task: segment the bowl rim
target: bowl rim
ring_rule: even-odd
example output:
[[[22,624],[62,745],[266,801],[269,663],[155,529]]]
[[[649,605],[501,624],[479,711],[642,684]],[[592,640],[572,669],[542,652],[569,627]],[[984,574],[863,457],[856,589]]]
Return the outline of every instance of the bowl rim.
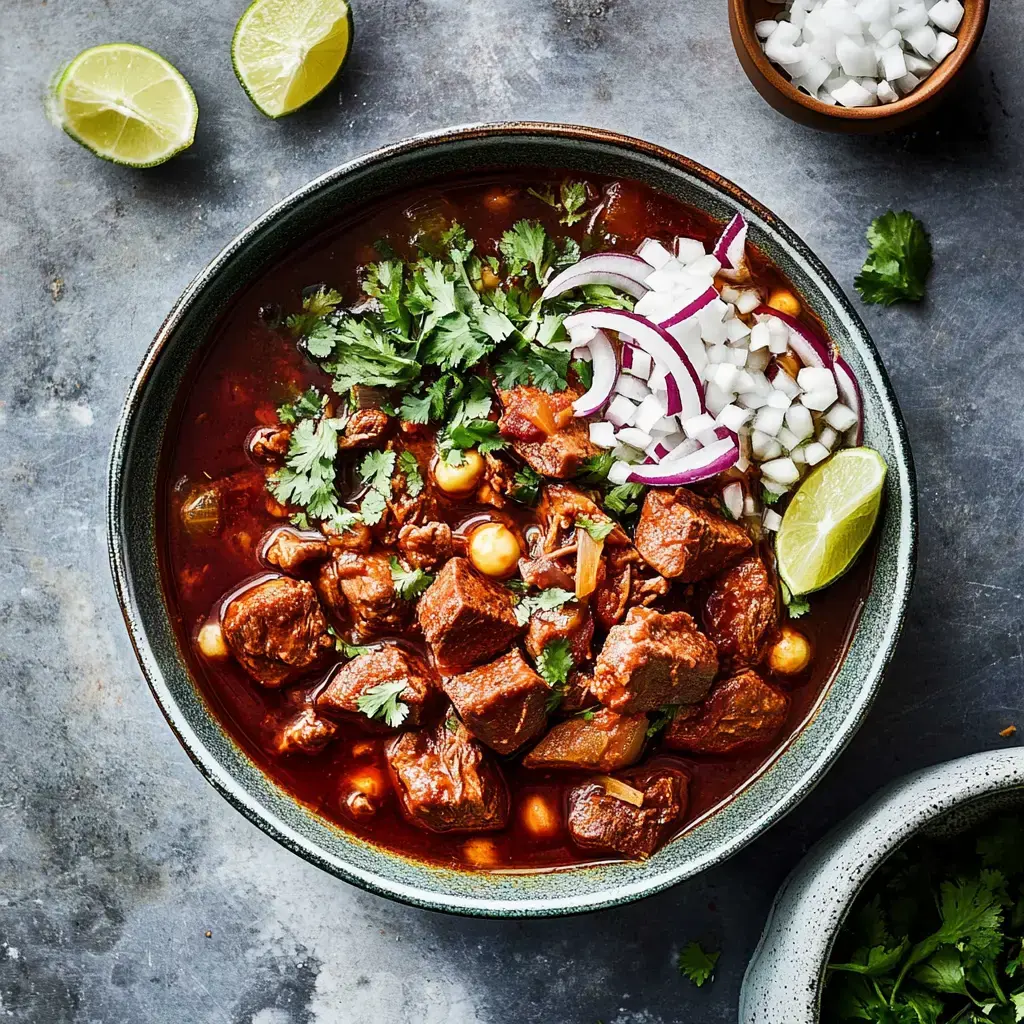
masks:
[[[1024,747],[977,752],[932,765],[891,781],[820,839],[790,872],[773,901],[761,935],[743,976],[739,1004],[739,1024],[775,1024],[781,1013],[788,1024],[819,1024],[826,966],[838,933],[864,888],[890,857],[934,822],[1001,792],[1024,791]]]
[[[370,892],[422,908],[475,916],[522,917],[565,915],[606,908],[653,895],[728,858],[789,812],[821,779],[860,726],[878,690],[901,629],[916,570],[918,516],[915,471],[906,427],[874,341],[843,290],[802,239],[772,212],[732,182],[692,160],[653,143],[595,127],[531,121],[473,123],[421,133],[348,160],[293,191],[245,227],[190,281],[163,321],[138,367],[118,419],[109,461],[107,504],[108,554],[117,598],[135,654],[154,698],[185,751],[209,783],[243,815],[282,845],[319,867]],[[351,173],[443,143],[520,137],[588,143],[642,156],[700,183],[766,223],[807,265],[829,291],[831,300],[856,331],[884,407],[884,420],[894,450],[902,514],[896,547],[893,595],[867,674],[848,711],[816,758],[801,766],[793,782],[765,808],[748,816],[743,827],[706,854],[629,883],[602,885],[581,895],[504,898],[447,894],[356,867],[321,848],[271,812],[242,787],[193,730],[171,690],[158,657],[152,649],[136,605],[122,524],[125,497],[121,470],[129,466],[135,418],[150,379],[182,320],[199,294],[247,244],[279,217],[299,207],[312,195]],[[817,710],[790,742],[796,742],[813,723]],[[402,854],[378,848],[396,859],[407,860]]]
[[[983,34],[989,10],[989,0],[966,0],[964,17],[957,31],[958,46],[921,85],[911,93],[891,104],[851,108],[827,105],[796,88],[766,56],[754,31],[754,20],[749,8],[750,0],[729,0],[730,15],[734,20],[737,32],[732,34],[735,45],[737,34],[749,58],[765,81],[788,100],[814,115],[848,123],[880,122],[906,114],[930,102],[954,80],[977,48]]]

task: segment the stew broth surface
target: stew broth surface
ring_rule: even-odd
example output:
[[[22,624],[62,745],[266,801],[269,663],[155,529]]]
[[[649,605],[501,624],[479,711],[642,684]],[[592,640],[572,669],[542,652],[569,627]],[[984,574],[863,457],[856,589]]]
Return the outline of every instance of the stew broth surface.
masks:
[[[275,305],[294,311],[301,289],[320,281],[340,290],[349,304],[360,296],[359,267],[379,258],[372,245],[383,237],[404,257],[412,251],[407,241],[414,224],[438,211],[461,222],[484,255],[497,252],[497,239],[520,218],[538,219],[551,234],[584,239],[586,222],[567,228],[558,223],[558,213],[526,191],[564,178],[548,171],[535,174],[478,176],[399,194],[333,225],[245,288],[218,322],[179,399],[177,422],[170,425],[164,459],[158,530],[164,539],[164,586],[182,646],[201,691],[213,711],[247,755],[284,790],[334,824],[369,841],[413,857],[448,865],[473,865],[472,836],[425,832],[404,820],[393,794],[370,821],[355,820],[343,811],[342,782],[355,770],[373,766],[387,777],[383,738],[345,723],[339,739],[318,756],[278,755],[268,746],[274,727],[300,707],[315,680],[280,689],[264,688],[252,680],[234,660],[213,663],[195,653],[195,634],[225,596],[266,570],[256,555],[261,536],[284,521],[268,511],[264,470],[249,460],[244,442],[254,426],[276,422],[275,408],[313,383],[329,392],[331,379],[296,349],[295,339],[261,320],[260,309]],[[682,766],[691,777],[685,828],[734,795],[786,746],[813,713],[843,657],[869,587],[874,557],[873,550],[864,553],[848,574],[812,600],[812,611],[797,623],[816,651],[810,673],[796,685],[784,686],[792,699],[785,730],[771,750],[725,757],[690,757],[654,751],[654,758]],[[497,847],[497,869],[551,869],[601,859],[573,845],[564,827],[551,839],[539,839],[518,825],[518,809],[532,793],[545,793],[564,807],[567,793],[585,774],[528,770],[513,759],[500,759],[513,801],[508,827],[485,835]],[[613,233],[600,248],[632,252],[646,236],[666,240],[681,234],[712,243],[722,228],[704,214],[639,185],[627,184]],[[214,536],[185,532],[179,513],[184,496],[197,484],[231,478],[222,500],[220,528]],[[767,287],[787,284],[778,271],[750,249],[756,282]],[[478,508],[452,503],[441,512],[454,528]],[[496,186],[514,196],[512,203],[497,208],[486,201]],[[531,510],[512,506],[501,511],[531,522]],[[611,180],[588,176],[587,181],[607,189]]]

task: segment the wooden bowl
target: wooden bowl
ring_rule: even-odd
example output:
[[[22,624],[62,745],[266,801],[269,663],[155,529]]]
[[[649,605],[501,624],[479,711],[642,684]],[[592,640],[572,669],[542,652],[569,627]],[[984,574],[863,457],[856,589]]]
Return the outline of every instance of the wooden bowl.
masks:
[[[900,129],[934,109],[975,50],[982,36],[989,8],[989,0],[962,0],[966,13],[956,34],[959,40],[958,46],[918,88],[895,103],[870,107],[850,108],[826,105],[796,88],[785,73],[766,57],[754,30],[756,21],[774,18],[782,8],[769,0],[729,0],[729,15],[731,35],[741,64],[752,84],[770,105],[794,121],[823,130],[851,133],[871,133]]]

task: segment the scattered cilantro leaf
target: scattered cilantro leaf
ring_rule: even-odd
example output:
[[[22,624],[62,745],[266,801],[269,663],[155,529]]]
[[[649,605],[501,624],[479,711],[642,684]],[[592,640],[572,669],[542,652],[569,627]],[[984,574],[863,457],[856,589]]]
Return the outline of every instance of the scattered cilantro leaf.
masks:
[[[639,502],[646,490],[645,485],[636,483],[629,483],[616,486],[607,492],[602,503],[605,510],[613,515],[621,518],[633,515],[639,510]]]
[[[358,697],[356,702],[358,710],[372,720],[381,719],[390,727],[397,728],[403,723],[409,712],[408,705],[397,699],[407,686],[403,680],[395,682],[383,682],[369,688]]]
[[[761,499],[764,504],[772,505],[779,501],[785,494],[771,491],[768,487],[762,486],[761,495]]]
[[[324,400],[316,386],[312,386],[298,398],[292,402],[282,404],[277,411],[278,418],[282,424],[293,425],[302,419],[312,417],[320,412]]]
[[[588,214],[584,209],[587,202],[587,196],[586,185],[582,182],[571,182],[567,181],[562,183],[560,190],[561,205],[565,212],[564,216],[560,219],[563,224],[570,226],[583,219]]]
[[[294,336],[301,336],[307,334],[322,318],[332,313],[343,302],[343,297],[335,290],[322,287],[305,296],[302,301],[302,313],[295,314],[287,318],[286,325]]]
[[[360,464],[359,469],[360,476],[366,484],[386,497],[391,495],[391,478],[395,471],[396,455],[394,451],[371,451],[366,454]]]
[[[516,471],[513,481],[508,493],[511,498],[518,503],[531,507],[536,505],[540,496],[540,489],[544,480],[531,468],[525,465]]]
[[[568,387],[567,377],[570,357],[569,353],[522,341],[517,345],[510,347],[502,354],[495,367],[498,386],[503,389],[510,389],[520,385],[531,385],[550,393],[562,391]]]
[[[371,651],[371,647],[350,644],[340,637],[335,636],[335,645],[338,652],[347,659],[351,659]]]
[[[606,483],[608,474],[615,461],[614,456],[611,451],[605,451],[597,455],[588,457],[584,460],[576,477],[577,481],[585,485],[600,486]]]
[[[337,428],[334,421],[327,418],[314,419],[303,419],[293,428],[284,465],[269,477],[268,487],[275,499],[283,504],[300,506],[311,519],[328,519],[340,513],[339,497],[335,483],[335,459],[338,449]]]
[[[810,609],[809,599],[806,595],[800,596],[794,596],[785,582],[780,580],[781,594],[788,618],[797,619],[809,613]]]
[[[381,520],[384,512],[387,507],[387,499],[382,493],[376,490],[370,490],[363,499],[360,505],[360,513],[362,520],[366,525],[371,526],[378,524]]]
[[[500,241],[499,248],[508,266],[510,276],[515,277],[523,276],[525,272],[532,269],[533,278],[538,283],[542,283],[551,264],[548,255],[549,240],[543,226],[537,221],[520,220],[509,230],[504,233]]]
[[[691,942],[678,954],[677,965],[680,972],[699,988],[713,977],[714,969],[721,952],[706,952],[699,942]]]
[[[603,541],[615,528],[616,524],[613,520],[597,519],[583,515],[576,515],[575,522],[576,527],[584,529],[594,541]]]
[[[448,732],[454,734],[458,733],[461,723],[459,718],[453,713],[449,713],[445,720],[445,727]]]
[[[417,598],[432,584],[434,577],[419,568],[407,569],[401,565],[397,557],[391,556],[389,563],[396,594],[403,600],[413,600]]]
[[[898,301],[919,301],[924,297],[926,280],[932,265],[932,246],[927,232],[922,223],[906,210],[899,213],[890,211],[872,221],[866,235],[869,245],[869,252],[862,269],[855,279],[854,285],[866,303],[890,305]]]
[[[565,691],[569,673],[573,667],[574,663],[567,639],[561,637],[548,642],[536,660],[537,671],[552,690],[548,703],[548,711],[554,710],[560,704]]]
[[[523,596],[516,605],[514,610],[519,625],[525,625],[535,611],[552,610],[559,608],[569,601],[575,600],[575,593],[562,588],[552,587],[541,591],[535,594]]]
[[[573,361],[570,365],[585,390],[589,390],[593,381],[593,368],[591,360],[578,359]]]
[[[406,449],[399,454],[397,461],[398,470],[406,477],[405,491],[409,496],[415,498],[423,491],[424,482],[418,461],[413,453]]]

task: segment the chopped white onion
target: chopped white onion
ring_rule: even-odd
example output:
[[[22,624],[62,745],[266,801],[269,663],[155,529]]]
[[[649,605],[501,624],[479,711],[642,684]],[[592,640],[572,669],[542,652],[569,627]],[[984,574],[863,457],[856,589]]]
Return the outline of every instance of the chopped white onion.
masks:
[[[614,426],[611,422],[603,421],[590,422],[589,429],[589,437],[591,442],[600,447],[607,449],[614,448],[616,444],[615,430]]]
[[[616,432],[616,438],[621,444],[625,444],[640,450],[644,450],[652,444],[653,439],[650,435],[636,427],[625,427]]]
[[[788,409],[792,403],[792,399],[787,394],[780,390],[773,390],[767,399],[767,405],[771,408],[784,411]]]
[[[762,520],[762,524],[765,530],[772,532],[776,532],[780,529],[782,522],[782,518],[778,513],[771,509],[766,509],[763,514]]]
[[[784,418],[784,411],[769,406],[765,406],[757,411],[754,420],[754,429],[768,435],[775,437],[783,426]]]
[[[807,408],[800,404],[792,404],[785,414],[785,425],[798,439],[803,440],[812,435],[814,431],[814,425],[811,413]]]
[[[739,519],[743,512],[744,500],[743,487],[737,480],[726,485],[722,491],[722,500],[725,507],[727,508],[734,519]]]
[[[812,466],[817,464],[827,458],[830,453],[828,448],[818,442],[814,442],[805,446],[804,455],[807,464]]]
[[[660,269],[673,260],[672,254],[658,241],[654,239],[646,239],[637,250],[637,255],[657,270]]]
[[[824,417],[826,423],[838,432],[843,433],[857,424],[858,416],[853,410],[841,403],[837,402],[826,413]]]
[[[716,418],[717,423],[736,433],[751,419],[752,411],[730,403],[720,411]]]
[[[768,347],[771,341],[771,334],[768,322],[761,321],[757,323],[752,327],[750,337],[750,348],[751,352]]]
[[[706,412],[683,421],[682,426],[684,433],[690,438],[695,438],[704,431],[715,428],[715,421],[713,417]]]
[[[641,402],[634,419],[634,424],[640,431],[650,432],[654,425],[665,418],[665,405],[656,395],[648,394]]]
[[[762,463],[761,468],[762,476],[772,481],[783,484],[790,485],[800,480],[800,472],[792,460],[786,456]]]
[[[638,406],[628,398],[620,394],[615,397],[609,405],[606,414],[606,419],[616,427],[620,428],[629,425],[634,421]]]
[[[624,396],[637,403],[641,402],[651,393],[648,385],[638,378],[628,374],[620,374],[615,383],[614,389],[616,394]]]
[[[819,432],[818,441],[829,450],[833,450],[839,439],[839,434],[832,427],[825,427]]]

